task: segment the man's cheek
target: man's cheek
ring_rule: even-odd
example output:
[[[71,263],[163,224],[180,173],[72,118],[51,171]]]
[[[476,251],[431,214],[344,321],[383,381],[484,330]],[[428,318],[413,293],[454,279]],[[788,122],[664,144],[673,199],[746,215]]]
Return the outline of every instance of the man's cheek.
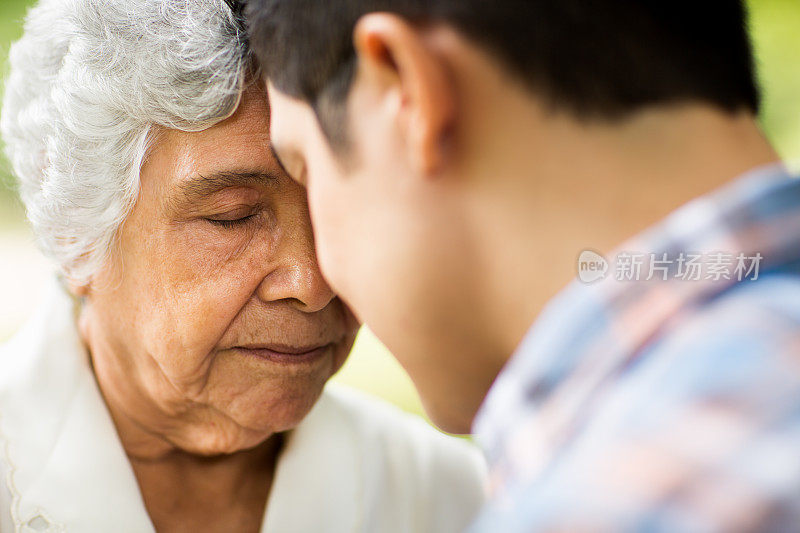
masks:
[[[355,258],[347,247],[347,239],[348,235],[359,238],[358,230],[355,234],[348,228],[353,219],[360,219],[359,207],[341,196],[336,188],[320,182],[310,184],[308,195],[310,211],[314,233],[317,259],[321,272],[333,290],[339,294],[343,294],[345,280],[341,278]]]
[[[328,232],[322,230],[316,233],[315,238],[317,261],[321,272],[330,286],[335,292],[339,293],[339,273],[341,266],[339,263],[335,246],[331,246],[329,241]]]
[[[327,263],[333,260],[330,256],[338,253],[337,238],[344,229],[346,218],[341,211],[341,207],[337,205],[336,198],[321,188],[317,187],[308,191],[309,206],[319,264]],[[354,209],[353,205],[346,209]]]

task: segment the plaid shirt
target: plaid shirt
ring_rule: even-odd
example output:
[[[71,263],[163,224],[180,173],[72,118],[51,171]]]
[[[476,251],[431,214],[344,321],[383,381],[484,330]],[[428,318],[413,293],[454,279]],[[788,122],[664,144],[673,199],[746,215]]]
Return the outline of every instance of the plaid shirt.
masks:
[[[687,204],[656,227],[624,245],[605,278],[590,285],[576,281],[549,304],[497,380],[478,415],[474,430],[491,464],[491,500],[471,529],[476,532],[503,533],[542,531],[650,531],[657,532],[756,531],[800,532],[800,180],[792,179],[782,166],[758,169],[714,193]],[[695,278],[686,278],[690,256],[695,258]],[[637,264],[640,272],[631,271],[631,258],[644,251]],[[728,271],[719,265],[726,259]]]

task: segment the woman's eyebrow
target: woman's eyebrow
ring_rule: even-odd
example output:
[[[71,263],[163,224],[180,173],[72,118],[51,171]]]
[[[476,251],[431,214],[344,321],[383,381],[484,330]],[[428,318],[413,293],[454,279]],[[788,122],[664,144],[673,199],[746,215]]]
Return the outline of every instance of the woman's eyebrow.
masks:
[[[198,174],[180,183],[173,193],[169,195],[168,203],[172,205],[189,203],[200,200],[214,193],[227,188],[268,184],[276,182],[282,174],[278,169],[273,171],[257,170],[223,171],[207,174]]]

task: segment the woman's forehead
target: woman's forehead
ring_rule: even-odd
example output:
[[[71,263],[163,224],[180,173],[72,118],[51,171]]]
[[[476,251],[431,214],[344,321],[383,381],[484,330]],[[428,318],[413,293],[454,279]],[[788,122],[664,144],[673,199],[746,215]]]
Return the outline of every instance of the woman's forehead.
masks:
[[[199,176],[225,176],[272,175],[278,173],[280,169],[271,152],[269,142],[269,126],[265,104],[258,105],[253,95],[242,100],[242,104],[234,115],[213,127],[197,132],[187,132],[171,129],[163,129],[157,136],[142,170],[143,180],[155,171],[174,186],[193,181]]]

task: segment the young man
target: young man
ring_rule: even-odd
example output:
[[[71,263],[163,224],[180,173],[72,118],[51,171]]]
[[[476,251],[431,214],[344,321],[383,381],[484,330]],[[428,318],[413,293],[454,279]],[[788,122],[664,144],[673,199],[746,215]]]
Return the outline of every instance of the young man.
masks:
[[[790,177],[757,125],[758,98],[743,6],[734,0],[707,9],[687,0],[664,1],[511,0],[249,0],[250,39],[270,84],[273,147],[289,174],[307,186],[321,267],[331,283],[397,356],[416,383],[431,418],[446,431],[467,431],[473,423],[493,467],[492,501],[475,524],[476,531],[651,530],[655,531],[792,530],[800,523],[800,184]]]

